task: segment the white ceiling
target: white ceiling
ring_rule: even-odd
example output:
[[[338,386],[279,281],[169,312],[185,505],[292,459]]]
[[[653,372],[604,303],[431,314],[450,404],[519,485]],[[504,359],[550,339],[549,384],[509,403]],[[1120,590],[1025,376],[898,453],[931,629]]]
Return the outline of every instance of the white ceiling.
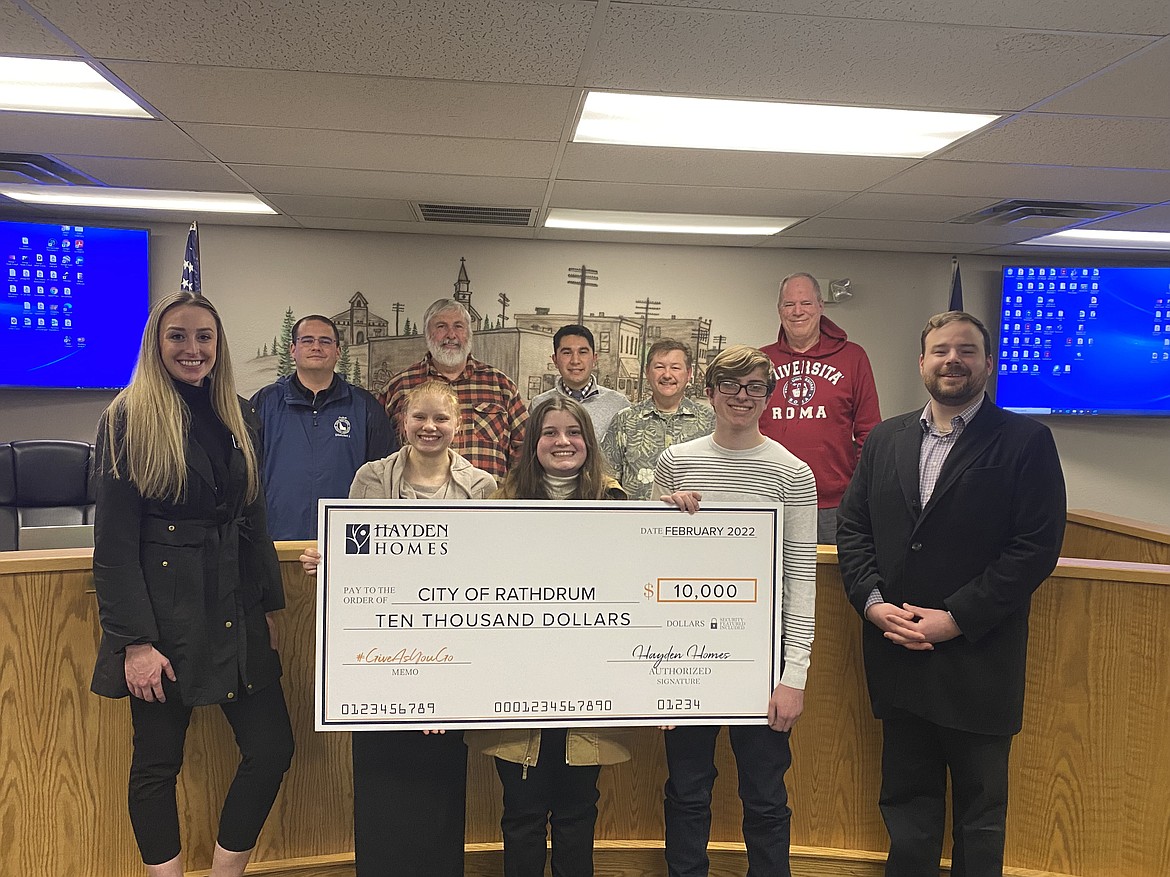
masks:
[[[96,64],[157,114],[151,121],[0,112],[0,152],[47,154],[111,186],[253,192],[281,212],[278,217],[214,218],[218,222],[295,227],[565,239],[654,241],[748,246],[1040,255],[1016,243],[1055,229],[952,222],[957,217],[1007,199],[1115,202],[1133,207],[1095,227],[1170,232],[1170,2],[1157,0],[703,0],[157,0],[148,4],[102,0],[0,0],[0,54],[84,58]],[[587,88],[1003,114],[1000,122],[925,160],[627,147],[568,142]],[[421,222],[413,205],[418,202],[534,208],[564,207],[803,217],[803,221],[769,238],[638,235]],[[189,221],[192,215],[105,211],[107,218]],[[61,214],[7,203],[4,215],[36,217]]]

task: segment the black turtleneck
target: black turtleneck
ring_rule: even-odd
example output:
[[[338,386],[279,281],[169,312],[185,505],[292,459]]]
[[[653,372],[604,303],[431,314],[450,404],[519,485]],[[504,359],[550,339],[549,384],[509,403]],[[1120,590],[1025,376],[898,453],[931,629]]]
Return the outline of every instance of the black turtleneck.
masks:
[[[187,405],[191,413],[190,438],[202,447],[210,461],[217,489],[221,491],[227,482],[230,458],[233,448],[233,439],[230,431],[221,421],[213,408],[210,395],[211,379],[207,377],[199,387],[180,381],[172,381],[180,396]]]

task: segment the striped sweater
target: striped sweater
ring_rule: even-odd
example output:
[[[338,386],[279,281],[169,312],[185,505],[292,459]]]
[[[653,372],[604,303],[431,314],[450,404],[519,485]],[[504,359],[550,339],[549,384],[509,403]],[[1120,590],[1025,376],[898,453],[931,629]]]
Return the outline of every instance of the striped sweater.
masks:
[[[804,689],[814,633],[817,498],[815,480],[809,467],[774,440],[765,438],[764,443],[746,450],[731,450],[718,446],[710,435],[667,448],[657,461],[652,496],[657,497],[680,490],[700,492],[703,502],[756,502],[782,505],[782,598],[779,602],[780,617],[776,619],[782,646],[776,671],[781,683],[796,689]]]

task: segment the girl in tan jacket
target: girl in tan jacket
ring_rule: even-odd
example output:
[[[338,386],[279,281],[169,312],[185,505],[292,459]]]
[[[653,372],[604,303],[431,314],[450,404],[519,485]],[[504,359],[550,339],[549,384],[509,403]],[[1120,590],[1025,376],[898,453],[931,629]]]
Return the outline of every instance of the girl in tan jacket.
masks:
[[[365,731],[352,734],[354,795],[355,859],[357,877],[373,877],[391,872],[400,877],[463,877],[467,754],[461,731]],[[461,425],[459,400],[450,385],[436,379],[407,392],[399,424],[407,444],[394,455],[364,464],[356,473],[350,489],[350,499],[483,500],[496,489],[495,480],[449,448]],[[319,551],[308,548],[300,557],[306,571],[313,575],[320,560]]]

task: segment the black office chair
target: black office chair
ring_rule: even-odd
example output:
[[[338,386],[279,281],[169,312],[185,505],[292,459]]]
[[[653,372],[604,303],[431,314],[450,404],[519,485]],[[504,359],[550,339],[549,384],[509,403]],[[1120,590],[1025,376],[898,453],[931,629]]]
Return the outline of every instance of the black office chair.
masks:
[[[92,524],[94,517],[94,500],[90,480],[93,464],[93,446],[84,442],[47,440],[27,440],[0,444],[0,550],[13,550],[21,547],[20,533],[22,528]]]

